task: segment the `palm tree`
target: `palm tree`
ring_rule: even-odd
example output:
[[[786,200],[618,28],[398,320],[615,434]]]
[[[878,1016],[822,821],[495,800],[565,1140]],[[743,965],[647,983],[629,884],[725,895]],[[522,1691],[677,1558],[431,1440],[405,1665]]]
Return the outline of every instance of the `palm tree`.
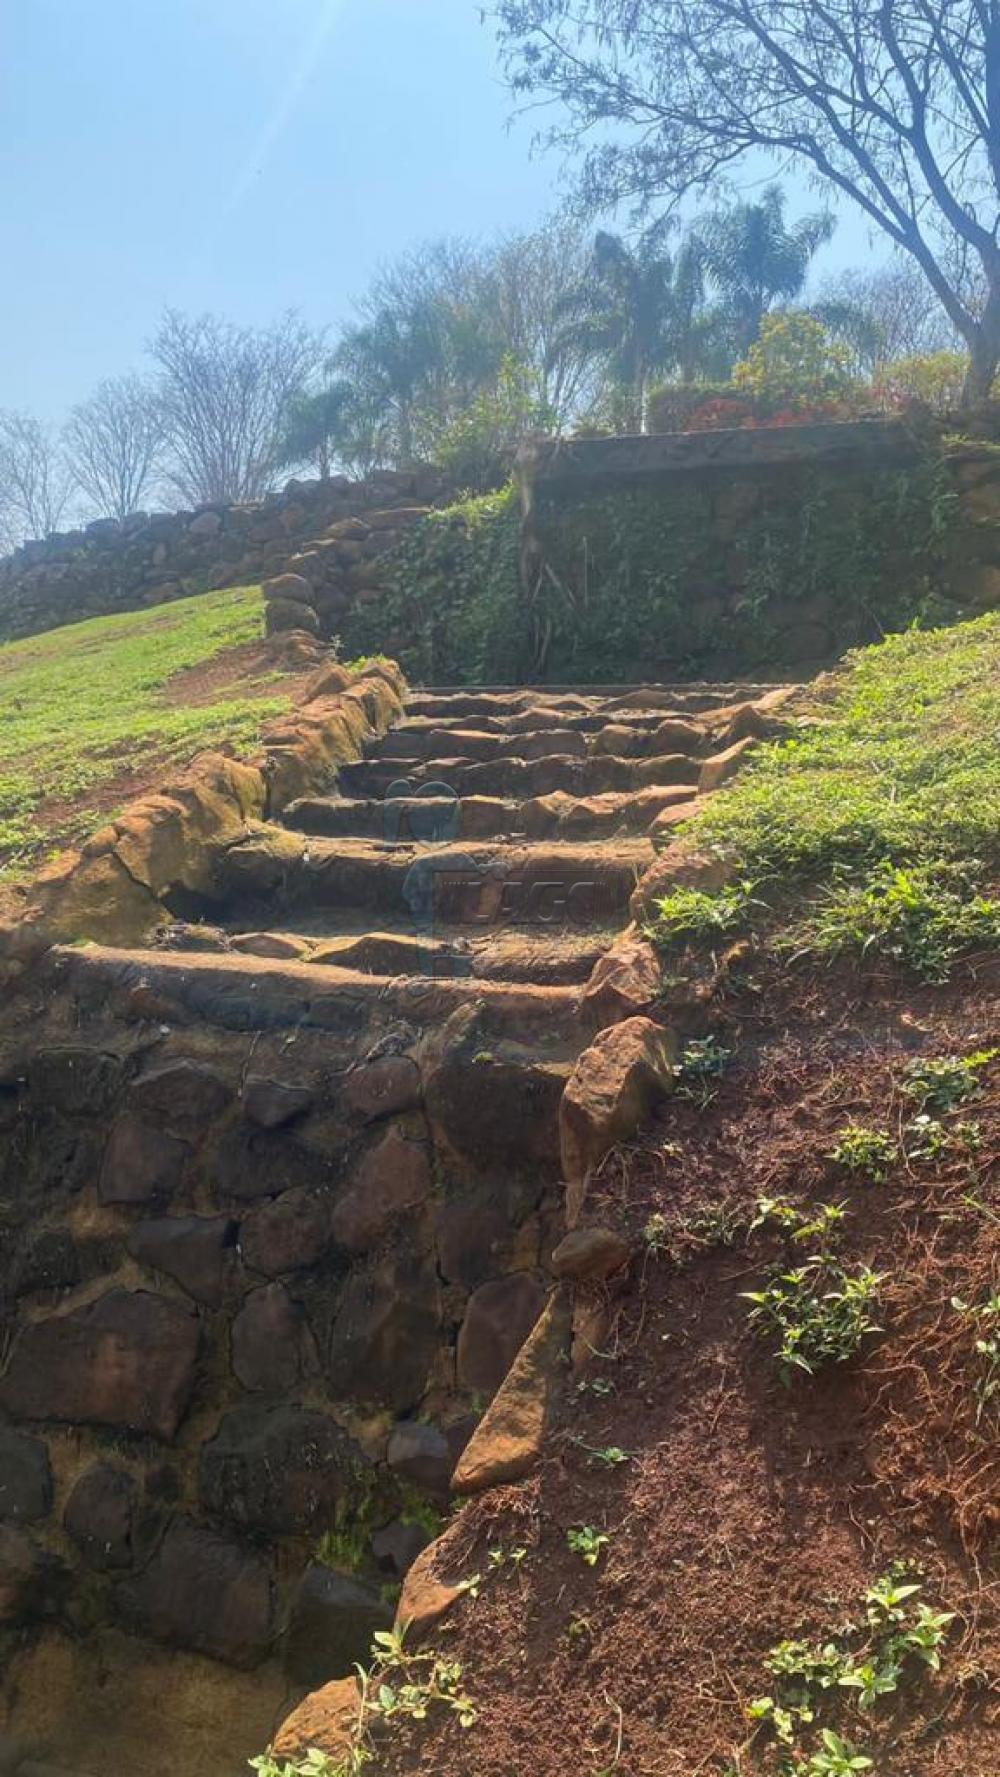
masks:
[[[695,243],[686,243],[674,257],[662,250],[654,234],[645,236],[631,249],[618,235],[602,230],[596,234],[587,281],[566,298],[563,340],[602,359],[611,378],[627,391],[630,425],[637,430],[644,429],[647,396],[652,375],[674,368],[688,382],[706,366],[717,330],[715,317],[703,308],[703,283],[700,254]]]
[[[819,246],[831,238],[836,219],[826,211],[807,216],[789,227],[785,227],[785,194],[777,184],[766,187],[758,203],[739,203],[695,226],[704,267],[731,314],[736,348],[740,354],[757,338],[762,316],[777,301],[792,301],[802,290],[812,258]]]
[[[283,466],[309,462],[315,462],[322,480],[329,479],[334,460],[352,459],[356,452],[360,416],[354,388],[346,378],[338,378],[317,391],[300,395],[291,402],[279,448],[278,462]]]

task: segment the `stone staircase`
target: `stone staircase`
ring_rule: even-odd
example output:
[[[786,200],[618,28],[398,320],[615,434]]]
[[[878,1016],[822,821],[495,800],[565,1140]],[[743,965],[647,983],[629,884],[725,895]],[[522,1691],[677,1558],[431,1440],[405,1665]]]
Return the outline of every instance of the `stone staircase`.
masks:
[[[774,687],[728,685],[427,691],[410,696],[404,719],[361,761],[341,767],[337,794],[300,800],[228,853],[220,893],[222,918],[178,923],[165,932],[158,967],[229,1000],[232,1016],[240,1016],[238,982],[253,968],[260,1004],[316,986],[310,1017],[328,1017],[332,988],[351,994],[355,1006],[397,1003],[408,1011],[422,988],[434,1010],[483,999],[496,1029],[525,1036],[539,1019],[550,1035],[573,1032],[579,993],[600,956],[625,924],[634,883],[655,856],[649,828],[666,833],[697,798],[705,757],[729,741],[728,712],[744,708]]]
[[[8,1237],[9,1361],[0,1370],[0,1426],[24,1471],[19,1520],[0,1534],[0,1627],[43,1622],[50,1645],[20,1642],[7,1718],[0,1690],[0,1730],[39,1745],[38,1702],[53,1692],[46,1659],[72,1660],[72,1683],[52,1701],[42,1756],[87,1772],[99,1746],[108,1766],[163,1777],[200,1767],[235,1774],[269,1740],[295,1696],[364,1660],[372,1631],[392,1620],[379,1587],[402,1579],[427,1537],[412,1520],[413,1497],[443,1505],[462,1455],[550,1297],[552,1253],[567,1225],[559,1107],[598,1030],[630,1013],[607,990],[607,952],[628,925],[634,887],[670,834],[768,726],[782,689],[749,684],[414,691],[397,726],[336,775],[336,787],[237,828],[206,888],[163,897],[172,921],[144,944],[57,944],[39,965],[0,1055],[0,1117],[7,1117],[10,1188],[24,1215]],[[81,1585],[94,1623],[181,1662],[201,1701],[179,1700],[161,1738],[141,1660],[60,1628]],[[334,1529],[351,1547],[346,1571],[319,1558],[318,1541]],[[647,954],[637,1012],[656,1006],[661,975],[650,947]]]

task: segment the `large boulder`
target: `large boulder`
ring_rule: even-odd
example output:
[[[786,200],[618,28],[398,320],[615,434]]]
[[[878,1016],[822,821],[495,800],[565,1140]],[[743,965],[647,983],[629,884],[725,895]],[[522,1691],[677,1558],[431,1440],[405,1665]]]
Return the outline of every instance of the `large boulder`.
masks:
[[[269,1277],[275,1277],[311,1266],[320,1259],[330,1239],[330,1204],[325,1194],[303,1190],[291,1190],[281,1196],[250,1211],[240,1226],[240,1245],[245,1264],[251,1269]]]
[[[125,1079],[125,1063],[115,1055],[82,1046],[67,1045],[39,1051],[31,1060],[28,1070],[28,1084],[33,1100],[41,1106],[59,1111],[68,1116],[104,1117],[112,1107]]]
[[[74,1485],[66,1505],[63,1522],[68,1535],[86,1564],[100,1572],[128,1570],[133,1562],[133,1544],[138,1490],[136,1480],[125,1471],[102,1462],[88,1469]]]
[[[264,1076],[249,1076],[245,1081],[242,1094],[242,1103],[245,1116],[260,1128],[271,1129],[283,1127],[304,1114],[312,1106],[314,1095],[310,1088],[283,1083]]]
[[[500,1388],[461,1455],[451,1484],[457,1493],[474,1493],[518,1479],[530,1472],[540,1458],[565,1374],[570,1352],[572,1317],[569,1291],[555,1291],[513,1363]]]
[[[267,1656],[275,1631],[274,1589],[270,1565],[260,1553],[188,1519],[178,1518],[170,1525],[157,1551],[140,1574],[120,1584],[115,1591],[116,1606],[127,1624],[158,1641],[208,1655],[235,1667],[252,1668]]]
[[[0,1405],[15,1418],[104,1425],[169,1440],[173,1439],[195,1387],[200,1331],[195,1313],[182,1304],[148,1292],[114,1288],[87,1306],[30,1324],[22,1328],[0,1388]]]
[[[316,1153],[281,1128],[264,1130],[242,1122],[224,1133],[215,1145],[209,1164],[218,1197],[224,1201],[250,1203],[277,1196],[295,1187],[321,1187],[331,1182],[331,1168],[325,1156]]]
[[[148,1120],[184,1133],[194,1132],[211,1122],[232,1098],[232,1090],[227,1082],[217,1071],[206,1064],[189,1059],[175,1059],[151,1068],[136,1081],[131,1092],[132,1101]]]
[[[612,1230],[597,1226],[573,1229],[560,1241],[551,1256],[552,1271],[557,1278],[577,1283],[599,1283],[623,1269],[631,1259],[631,1249],[627,1241]]]
[[[342,1101],[348,1111],[368,1121],[410,1110],[419,1103],[421,1095],[420,1073],[416,1063],[411,1057],[400,1055],[387,1055],[353,1069],[347,1076],[342,1087]]]
[[[411,1412],[422,1400],[438,1351],[441,1307],[439,1285],[432,1259],[424,1254],[402,1252],[382,1261],[375,1269],[354,1271],[345,1284],[330,1331],[324,1367],[328,1383],[334,1396],[386,1407],[397,1413]]]
[[[582,1016],[593,1026],[599,1028],[645,1012],[656,1002],[663,992],[663,969],[656,947],[646,939],[633,937],[613,945],[598,960],[585,987],[581,1005]]]
[[[203,1506],[217,1518],[247,1530],[273,1536],[318,1534],[332,1526],[349,1503],[364,1490],[367,1465],[359,1449],[329,1416],[315,1410],[287,1405],[251,1405],[235,1408],[224,1417],[215,1436],[201,1448],[200,1487]]]
[[[498,1046],[482,1036],[478,1008],[473,1004],[458,1010],[428,1044],[424,1060],[425,1105],[436,1147],[450,1153],[458,1164],[489,1168],[535,1160],[546,1164],[557,1159],[556,1134],[558,1105],[567,1076],[563,1064],[538,1055],[536,1050],[507,1042]]]
[[[286,1719],[275,1738],[273,1752],[275,1759],[293,1763],[304,1759],[314,1747],[321,1749],[336,1767],[337,1761],[347,1756],[354,1742],[361,1704],[361,1694],[356,1676],[334,1680],[306,1696]]]
[[[386,1458],[390,1470],[402,1480],[422,1491],[447,1497],[454,1463],[451,1449],[443,1434],[434,1426],[418,1421],[404,1421],[394,1427],[388,1442]]]
[[[0,1629],[49,1619],[58,1615],[68,1595],[69,1575],[60,1557],[43,1550],[22,1530],[12,1525],[0,1525]]]

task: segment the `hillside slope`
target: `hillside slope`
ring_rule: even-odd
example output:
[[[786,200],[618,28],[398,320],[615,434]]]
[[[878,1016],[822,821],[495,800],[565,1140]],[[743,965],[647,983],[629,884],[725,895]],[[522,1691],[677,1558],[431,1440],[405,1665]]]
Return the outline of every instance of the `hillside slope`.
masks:
[[[0,647],[0,894],[18,882],[50,852],[85,836],[104,815],[159,779],[165,766],[182,764],[206,746],[251,750],[266,719],[287,709],[296,691],[284,654],[262,640],[261,589],[252,586],[187,599],[149,610],[78,623]],[[311,663],[292,661],[293,672]]]
[[[654,1124],[590,1175],[578,1222],[626,1237],[632,1262],[604,1285],[576,1286],[573,1360],[552,1372],[559,1402],[540,1462],[527,1480],[487,1491],[458,1512],[421,1571],[422,1631],[378,1648],[352,1753],[330,1731],[327,1763],[263,1763],[262,1770],[410,1777],[612,1777],[851,1777],[995,1777],[1000,1716],[1000,944],[998,781],[1000,621],[994,617],[949,631],[893,637],[820,685],[794,737],[765,748],[653,870],[635,905],[663,956],[661,1018],[677,1027],[682,1051],[674,1090]]]

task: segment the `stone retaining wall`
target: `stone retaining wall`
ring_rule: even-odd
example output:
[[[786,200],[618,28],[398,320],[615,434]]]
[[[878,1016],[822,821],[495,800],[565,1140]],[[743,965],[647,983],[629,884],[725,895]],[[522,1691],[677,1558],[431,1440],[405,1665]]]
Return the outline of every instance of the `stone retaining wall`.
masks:
[[[27,543],[0,563],[0,641],[15,639],[89,617],[155,605],[220,587],[256,583],[284,569],[290,556],[339,523],[368,511],[431,504],[448,499],[452,490],[446,477],[431,467],[402,472],[381,471],[360,482],[337,476],[324,481],[290,482],[284,491],[253,503],[204,507],[192,512],[137,514],[124,521],[100,519],[83,529]]]

